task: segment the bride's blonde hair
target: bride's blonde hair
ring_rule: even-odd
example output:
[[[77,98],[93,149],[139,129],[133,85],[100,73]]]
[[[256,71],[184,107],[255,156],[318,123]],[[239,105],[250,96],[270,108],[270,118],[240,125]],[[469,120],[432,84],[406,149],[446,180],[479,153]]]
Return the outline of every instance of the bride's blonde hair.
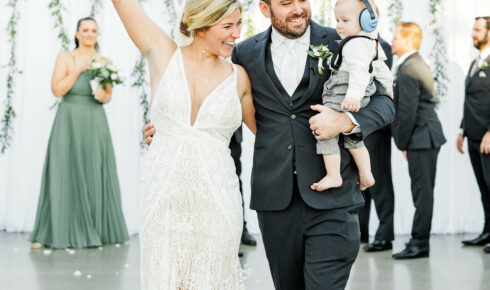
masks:
[[[232,14],[237,8],[242,12],[242,6],[238,0],[187,0],[184,7],[182,18],[180,25],[180,32],[186,36],[191,37],[195,37],[199,31],[205,30],[212,26],[217,24],[225,18]]]

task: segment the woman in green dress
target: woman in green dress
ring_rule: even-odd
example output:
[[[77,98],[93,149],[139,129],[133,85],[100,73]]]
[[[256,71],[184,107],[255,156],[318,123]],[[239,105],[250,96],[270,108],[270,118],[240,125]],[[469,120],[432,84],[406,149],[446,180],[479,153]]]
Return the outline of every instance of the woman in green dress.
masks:
[[[52,129],[45,161],[35,226],[30,238],[32,248],[48,247],[53,248],[75,248],[98,247],[105,244],[123,243],[129,239],[122,210],[120,192],[112,141],[103,105],[111,100],[111,91],[100,89],[93,92],[90,85],[91,75],[89,70],[93,59],[104,62],[109,61],[97,52],[98,27],[94,19],[90,18],[79,19],[75,39],[76,47],[74,51],[61,53],[58,57],[52,79],[52,91],[56,97],[62,97]]]

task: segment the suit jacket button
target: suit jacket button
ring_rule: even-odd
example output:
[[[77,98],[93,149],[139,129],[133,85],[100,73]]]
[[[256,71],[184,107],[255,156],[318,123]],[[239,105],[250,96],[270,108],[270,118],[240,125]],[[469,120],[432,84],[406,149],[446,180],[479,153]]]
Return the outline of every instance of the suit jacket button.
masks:
[[[293,146],[290,144],[289,146],[288,144],[288,148],[287,146],[288,150],[292,150]]]
[[[293,107],[293,103],[291,102],[289,102],[289,106],[292,107]]]
[[[295,120],[296,119],[296,115],[294,114],[292,114],[291,117],[291,119]]]

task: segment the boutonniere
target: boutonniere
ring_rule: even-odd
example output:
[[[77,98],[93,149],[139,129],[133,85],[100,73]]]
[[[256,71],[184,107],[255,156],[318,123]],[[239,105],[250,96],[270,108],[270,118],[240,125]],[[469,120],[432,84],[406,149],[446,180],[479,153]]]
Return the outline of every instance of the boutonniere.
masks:
[[[323,75],[323,64],[325,61],[329,65],[330,65],[331,59],[334,53],[329,50],[328,45],[320,45],[318,46],[310,45],[310,49],[307,53],[313,58],[319,59],[318,60],[318,71],[320,75]]]
[[[488,62],[485,60],[481,63],[481,64],[479,68],[480,71],[486,70],[489,66]]]

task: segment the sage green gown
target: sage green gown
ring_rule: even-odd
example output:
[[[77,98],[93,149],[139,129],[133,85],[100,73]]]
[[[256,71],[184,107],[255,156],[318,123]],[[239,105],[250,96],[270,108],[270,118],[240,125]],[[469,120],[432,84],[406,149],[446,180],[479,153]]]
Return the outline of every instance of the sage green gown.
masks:
[[[29,240],[34,243],[39,243],[52,248],[77,248],[96,247],[106,244],[121,243],[128,240],[127,229],[122,211],[120,191],[112,142],[105,112],[102,104],[94,99],[90,85],[91,75],[89,71],[85,71],[79,77],[76,82],[60,103],[52,129],[45,161],[35,226]]]

